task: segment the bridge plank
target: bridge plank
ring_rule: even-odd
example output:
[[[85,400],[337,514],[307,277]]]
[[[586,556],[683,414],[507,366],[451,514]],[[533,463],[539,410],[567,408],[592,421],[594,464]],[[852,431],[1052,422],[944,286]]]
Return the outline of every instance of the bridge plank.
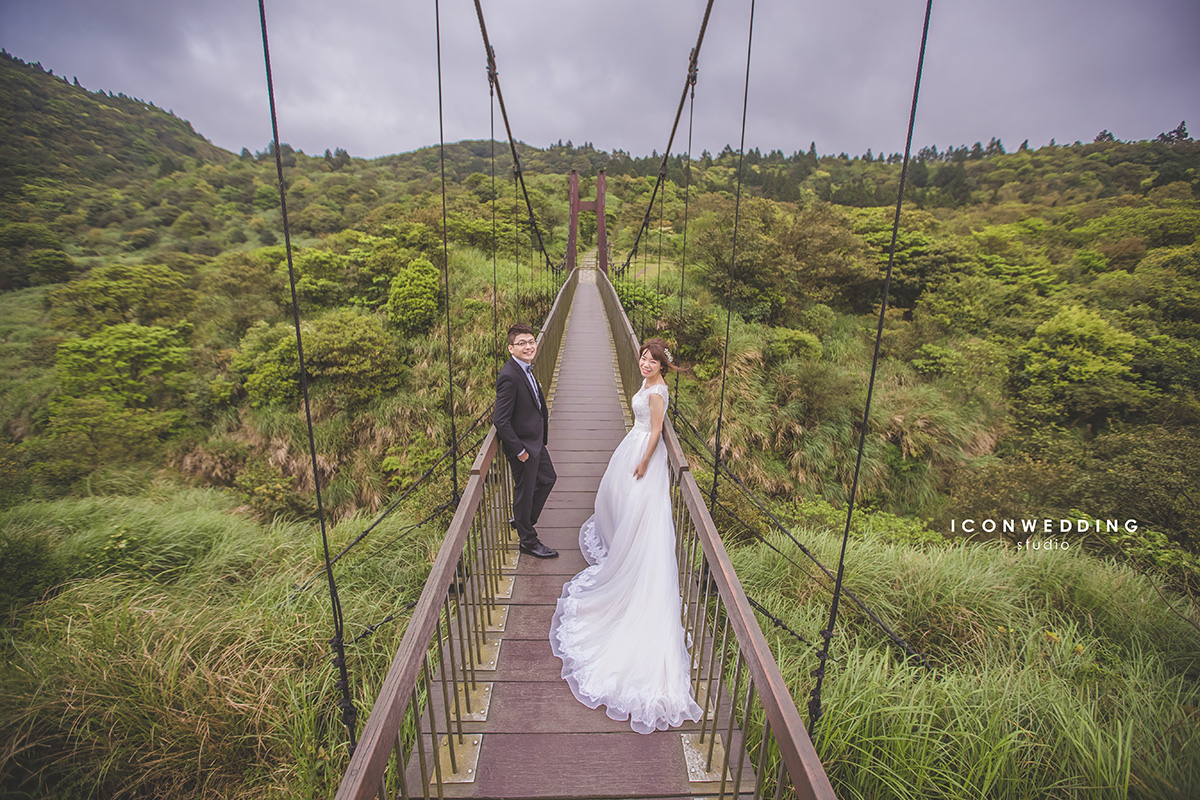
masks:
[[[627,731],[605,733],[548,733],[484,734],[476,780],[471,784],[451,784],[446,787],[446,797],[548,798],[594,798],[644,796],[660,796],[667,793],[682,794],[688,790],[686,766],[678,734],[673,732],[642,735]]]

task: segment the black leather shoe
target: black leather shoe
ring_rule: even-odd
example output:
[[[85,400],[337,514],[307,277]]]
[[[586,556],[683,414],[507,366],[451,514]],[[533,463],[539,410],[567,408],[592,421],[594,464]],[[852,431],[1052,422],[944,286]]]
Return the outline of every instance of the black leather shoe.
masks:
[[[530,545],[520,544],[519,551],[536,557],[545,559],[558,557],[558,552],[547,546],[539,540]]]

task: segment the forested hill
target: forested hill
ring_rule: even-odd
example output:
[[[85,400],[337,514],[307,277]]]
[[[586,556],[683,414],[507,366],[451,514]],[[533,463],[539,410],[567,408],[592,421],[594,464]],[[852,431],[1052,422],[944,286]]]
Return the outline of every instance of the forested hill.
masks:
[[[1180,488],[1200,479],[1200,200],[1200,146],[1181,123],[1151,141],[1123,142],[1102,131],[1093,142],[1007,150],[1000,141],[919,150],[909,167],[904,216],[895,258],[879,405],[863,486],[868,502],[943,525],[956,514],[1132,513],[1181,542],[1191,543],[1200,503]],[[300,460],[279,459],[281,433],[254,415],[294,403],[296,364],[283,335],[288,296],[275,165],[271,147],[234,154],[213,146],[181,119],[141,100],[87,90],[7,55],[1,58],[0,296],[12,321],[0,336],[0,446],[22,477],[7,492],[14,499],[73,491],[110,459],[181,466],[190,477],[231,485],[263,478],[304,485]],[[742,378],[733,392],[727,428],[744,477],[768,494],[844,500],[854,419],[866,373],[869,321],[879,297],[901,167],[899,154],[822,155],[813,145],[745,153],[736,282],[727,300],[729,236],[740,157],[731,149],[671,159],[651,235],[641,239],[641,255],[663,256],[668,273],[687,262],[687,282],[620,287],[630,304],[674,341],[693,386],[685,395],[703,417],[720,369],[726,306],[734,312],[733,355]],[[338,148],[310,156],[283,144],[290,227],[306,318],[329,351],[311,377],[353,429],[438,440],[445,425],[436,396],[409,374],[430,368],[439,344],[430,320],[447,307],[438,277],[441,220],[438,147],[367,160]],[[510,282],[497,293],[513,312],[535,317],[549,289],[530,280],[534,238],[514,189],[508,144],[466,140],[447,145],[447,227],[455,284],[449,306],[479,334],[475,359],[491,345],[478,310],[491,302],[492,248]],[[641,227],[661,158],[559,142],[543,149],[519,144],[539,233],[557,261],[566,245],[566,172],[579,169],[586,194],[597,169],[607,170],[609,238],[623,260]],[[331,479],[345,481],[341,511],[376,505],[384,487],[425,468],[381,438],[368,450],[330,440]],[[403,413],[368,415],[361,403],[387,392]],[[476,408],[490,380],[482,366],[463,389]],[[579,244],[593,244],[596,220],[584,214]],[[124,356],[158,354],[131,374]],[[1127,465],[1115,482],[1106,465],[1116,458]],[[104,379],[88,365],[112,357]],[[114,455],[103,443],[139,441]],[[337,349],[354,336],[360,350]]]
[[[114,172],[131,173],[147,169],[170,173],[187,159],[216,162],[229,161],[233,155],[215,146],[194,131],[191,124],[151,104],[123,95],[89,91],[78,84],[44,71],[39,64],[25,64],[5,52],[0,54],[0,105],[5,111],[0,117],[0,195],[8,197],[18,192],[23,184],[46,178],[72,183],[95,182]]]

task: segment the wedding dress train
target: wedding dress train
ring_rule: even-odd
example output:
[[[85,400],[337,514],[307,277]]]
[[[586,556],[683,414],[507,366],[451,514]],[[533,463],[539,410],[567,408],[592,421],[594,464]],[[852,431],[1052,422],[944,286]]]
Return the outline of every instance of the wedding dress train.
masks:
[[[655,448],[644,478],[635,479],[633,473],[643,457],[651,435],[649,399],[653,392],[668,400],[666,385],[643,386],[631,401],[636,424],[613,453],[599,487],[592,516],[580,529],[580,545],[589,566],[565,585],[551,622],[550,641],[554,655],[563,660],[562,675],[578,700],[592,709],[604,704],[609,718],[629,721],[633,730],[643,734],[678,726],[686,720],[698,721],[702,712],[692,696],[689,678],[690,659],[682,625],[675,536],[669,492],[669,467],[664,445]]]

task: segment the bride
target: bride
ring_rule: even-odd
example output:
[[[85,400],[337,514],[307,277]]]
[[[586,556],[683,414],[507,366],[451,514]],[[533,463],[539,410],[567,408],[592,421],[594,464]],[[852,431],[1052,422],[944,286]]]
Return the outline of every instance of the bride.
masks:
[[[647,733],[699,720],[702,712],[692,696],[689,678],[690,659],[681,620],[681,602],[669,486],[669,467],[664,447],[659,447],[668,394],[664,376],[672,359],[663,339],[650,339],[643,344],[638,365],[645,381],[632,400],[635,423],[611,457],[599,487],[592,516],[580,529],[580,545],[589,566],[565,585],[551,623],[550,642],[554,655],[563,660],[562,674],[577,699],[591,709],[606,704],[609,718],[629,721],[634,732]]]

